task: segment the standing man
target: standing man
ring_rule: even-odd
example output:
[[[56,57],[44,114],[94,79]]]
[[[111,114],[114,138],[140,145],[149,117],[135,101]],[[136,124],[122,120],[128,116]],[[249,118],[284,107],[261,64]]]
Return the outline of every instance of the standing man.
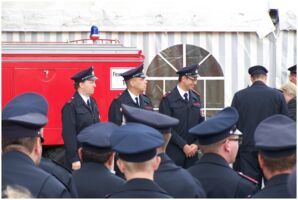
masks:
[[[145,80],[145,76],[143,72],[143,65],[142,65],[137,68],[132,69],[125,72],[120,75],[123,77],[127,87],[127,89],[112,101],[112,102],[109,109],[109,121],[113,122],[118,125],[121,125],[125,123],[125,119],[121,111],[122,110],[121,105],[122,104],[128,105],[130,106],[143,108],[149,110],[153,110],[152,102],[151,101],[144,93],[146,89],[147,81]]]
[[[169,157],[178,165],[184,168],[187,168],[193,165],[198,159],[198,143],[194,136],[188,134],[188,130],[204,120],[201,114],[201,102],[199,94],[193,90],[197,82],[197,78],[198,74],[197,69],[197,64],[188,66],[181,69],[176,73],[179,75],[179,81],[176,87],[170,92],[165,95],[161,101],[159,108],[159,112],[173,117],[179,119],[180,123],[172,128],[172,136],[166,151]]]
[[[261,121],[270,116],[276,114],[281,114],[288,115],[287,106],[286,102],[282,93],[275,89],[271,88],[266,85],[267,75],[267,70],[265,67],[257,65],[249,68],[248,72],[250,75],[252,83],[252,86],[237,92],[234,96],[232,103],[232,106],[238,110],[239,115],[239,119],[237,123],[237,127],[243,134],[243,143],[240,147],[238,153],[235,164],[233,166],[236,171],[240,171],[255,179],[260,183],[262,182],[262,172],[259,166],[257,156],[257,152],[255,148],[254,139],[254,133],[256,128]]]
[[[78,140],[82,145],[79,150],[79,155],[82,162],[82,166],[80,169],[73,172],[73,177],[78,190],[79,198],[103,198],[107,195],[117,191],[119,187],[123,185],[125,181],[117,176],[111,172],[113,166],[114,156],[115,154],[112,150],[110,142],[110,137],[112,133],[118,126],[113,123],[109,122],[100,122],[89,126],[82,130],[77,136]]]
[[[292,65],[294,66],[288,68],[288,69],[290,72],[289,77],[289,81],[295,84],[296,85],[297,84],[296,77],[296,65]]]
[[[99,116],[99,110],[95,100],[91,97],[93,94],[96,86],[95,81],[98,78],[94,75],[94,71],[93,66],[87,69],[79,72],[70,78],[75,81],[74,86],[76,91],[72,98],[66,103],[62,109],[62,134],[64,142],[66,153],[66,167],[70,169],[75,170],[80,169],[81,165],[77,150],[79,149],[79,144],[76,137],[79,132],[84,128],[92,124],[96,123],[100,121]]]
[[[257,189],[256,185],[253,180],[242,174],[239,174],[232,169],[229,165],[234,163],[241,139],[241,133],[235,127],[239,117],[237,110],[232,107],[227,107],[214,116],[190,129],[190,134],[192,134],[198,138],[203,155],[196,164],[188,169],[193,176],[200,180],[206,192],[207,198],[244,198],[254,193]]]
[[[154,174],[154,181],[165,190],[174,198],[205,198],[206,196],[204,191],[200,182],[195,178],[185,169],[181,167],[176,165],[165,153],[167,145],[171,137],[171,127],[178,124],[180,122],[177,119],[160,113],[132,107],[126,105],[122,105],[123,112],[128,122],[136,122],[141,123],[156,129],[161,133],[164,139],[163,145],[157,149],[158,155],[161,159],[161,162],[158,169]]]
[[[117,192],[112,193],[109,197],[112,198],[171,198],[171,196],[153,181],[154,173],[157,170],[160,163],[160,157],[157,156],[157,148],[163,144],[163,139],[160,133],[156,130],[146,125],[135,123],[128,123],[116,129],[111,136],[111,143],[113,150],[119,153],[119,158],[117,162],[118,167],[125,176],[127,181],[125,183]]]
[[[7,104],[2,113],[2,192],[8,188],[6,187],[19,187],[29,191],[31,198],[69,198],[71,197],[64,185],[51,175],[38,167],[39,166],[42,154],[42,144],[43,140],[42,133],[42,128],[47,124],[48,120],[46,115],[48,111],[48,103],[44,97],[36,93],[24,93],[24,94],[17,96]]]
[[[286,116],[282,115],[274,115],[262,121],[256,129],[254,138],[255,140],[256,147],[259,151],[258,156],[258,160],[261,168],[267,180],[263,189],[253,196],[253,198],[291,198],[291,196],[287,186],[289,176],[293,170],[295,166],[296,162],[296,122]]]

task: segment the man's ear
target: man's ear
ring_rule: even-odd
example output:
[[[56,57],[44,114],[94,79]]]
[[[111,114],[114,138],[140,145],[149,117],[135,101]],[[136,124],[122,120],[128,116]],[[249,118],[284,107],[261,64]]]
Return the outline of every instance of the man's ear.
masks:
[[[124,173],[126,169],[124,164],[122,160],[120,159],[118,159],[117,162],[118,167],[121,172]]]
[[[223,147],[226,152],[231,152],[231,144],[230,140],[226,139],[224,142]]]
[[[258,161],[261,169],[263,169],[264,165],[264,163],[262,157],[260,153],[258,153]]]
[[[154,159],[153,166],[154,171],[156,171],[158,168],[160,164],[161,160],[160,156],[156,156]]]
[[[83,150],[81,146],[77,151],[78,151],[78,155],[80,160],[82,161],[83,157]]]

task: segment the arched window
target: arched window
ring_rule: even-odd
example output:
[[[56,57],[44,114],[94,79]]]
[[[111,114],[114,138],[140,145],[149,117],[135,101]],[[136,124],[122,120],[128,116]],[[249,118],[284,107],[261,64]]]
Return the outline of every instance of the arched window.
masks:
[[[172,46],[162,51],[157,55],[154,58],[148,67],[146,73],[148,82],[146,94],[149,96],[153,103],[155,110],[158,110],[159,104],[162,97],[165,93],[173,89],[178,84],[178,78],[176,71],[187,65],[195,64],[195,63],[199,65],[198,71],[199,73],[198,81],[195,90],[200,93],[204,113],[205,111],[207,117],[213,116],[213,115],[224,107],[224,76],[221,67],[215,58],[207,51],[197,46],[185,44],[180,44],[178,45]]]

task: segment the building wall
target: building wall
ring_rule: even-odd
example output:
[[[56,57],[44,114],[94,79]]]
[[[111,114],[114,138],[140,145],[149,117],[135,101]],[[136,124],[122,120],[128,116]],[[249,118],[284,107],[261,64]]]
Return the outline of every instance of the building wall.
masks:
[[[244,32],[100,32],[100,38],[115,39],[119,39],[124,46],[134,46],[143,51],[145,58],[144,67],[147,68],[157,53],[171,46],[179,44],[190,44],[203,48],[211,53],[217,60],[223,69],[225,80],[225,105],[229,106],[235,92],[246,87],[250,84],[249,77],[247,71],[250,66],[255,65],[262,65],[269,69],[269,77],[268,84],[273,87],[279,87],[286,82],[288,73],[287,68],[295,64],[297,60],[297,52],[296,31],[282,31],[276,36],[271,34],[261,40],[256,33]],[[4,31],[2,34],[2,41],[15,42],[64,42],[81,39],[89,38],[89,32],[10,32]]]

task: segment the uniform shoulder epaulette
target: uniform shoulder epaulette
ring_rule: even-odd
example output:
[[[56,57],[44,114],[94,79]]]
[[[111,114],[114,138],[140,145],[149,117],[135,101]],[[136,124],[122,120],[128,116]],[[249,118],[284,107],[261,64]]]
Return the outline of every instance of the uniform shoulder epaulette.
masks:
[[[240,176],[251,182],[255,184],[258,184],[258,181],[253,178],[243,174],[242,172],[237,172],[239,176]]]
[[[171,94],[171,91],[166,92],[163,96],[164,97],[166,97]]]
[[[121,92],[113,99],[117,99],[124,93]]]
[[[68,103],[72,103],[72,102],[74,98],[75,97],[71,97],[67,102]]]
[[[199,96],[201,96],[199,92],[195,90],[191,90],[192,92]]]

